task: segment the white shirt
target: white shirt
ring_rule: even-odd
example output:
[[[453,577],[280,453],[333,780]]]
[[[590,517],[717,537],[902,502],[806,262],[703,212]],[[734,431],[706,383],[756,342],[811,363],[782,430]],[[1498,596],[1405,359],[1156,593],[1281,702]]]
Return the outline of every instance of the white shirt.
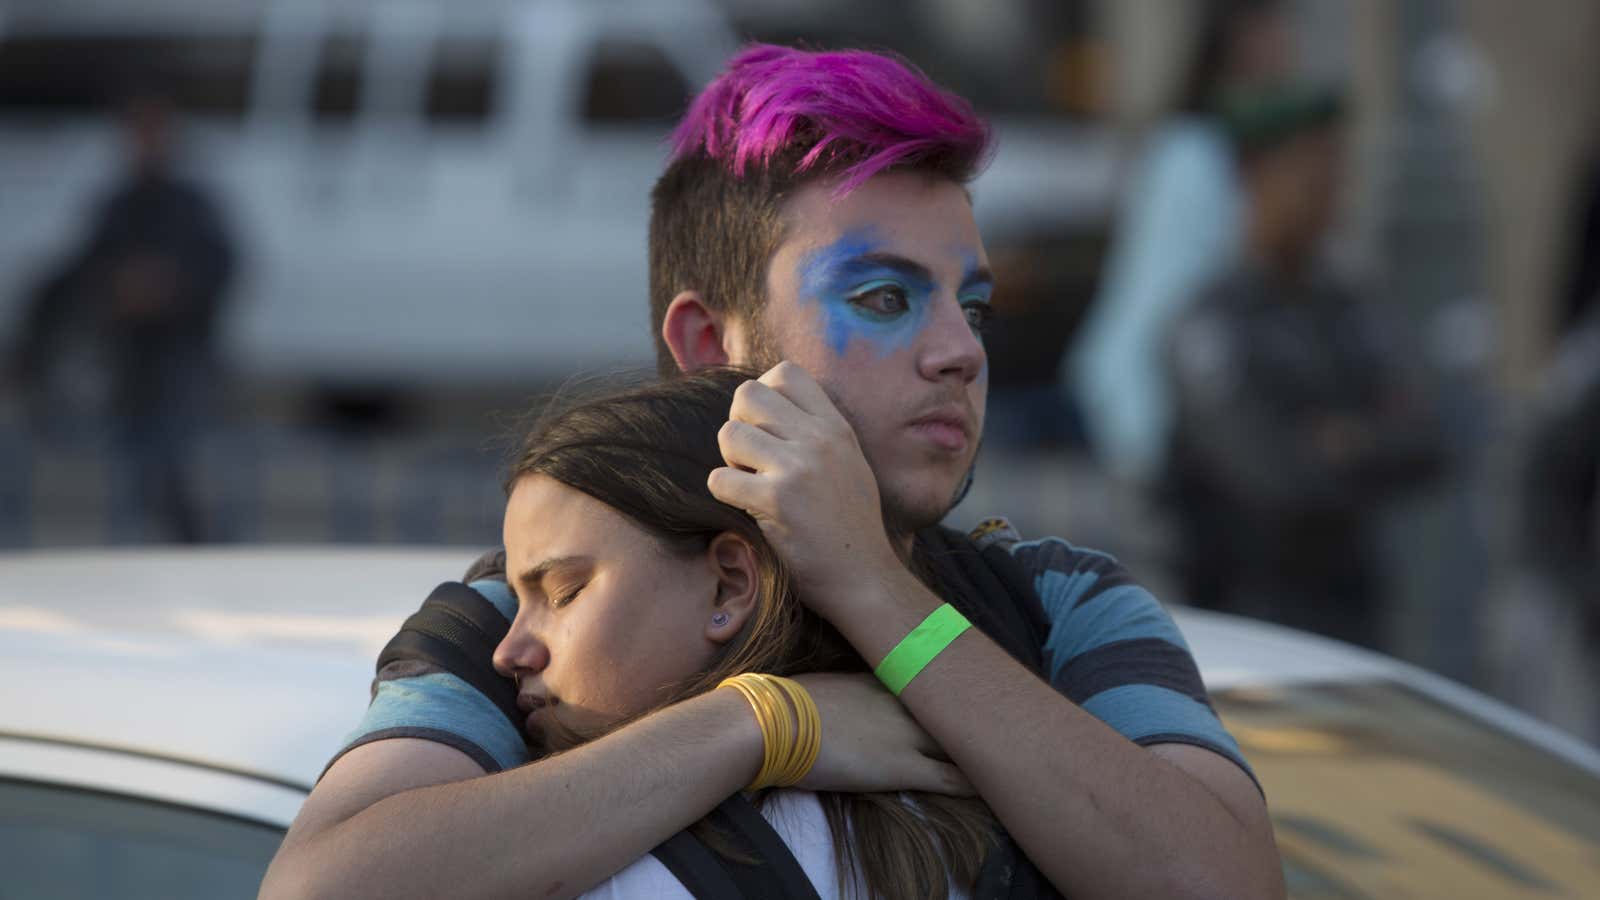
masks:
[[[841,900],[838,887],[838,864],[825,814],[815,793],[798,790],[778,790],[768,796],[760,811],[788,847],[822,900]],[[654,856],[645,855],[583,895],[584,900],[635,900],[639,898],[659,898],[663,900],[692,900],[692,895]],[[967,893],[951,886],[950,900],[967,900]],[[867,895],[859,877],[852,894],[859,897]]]

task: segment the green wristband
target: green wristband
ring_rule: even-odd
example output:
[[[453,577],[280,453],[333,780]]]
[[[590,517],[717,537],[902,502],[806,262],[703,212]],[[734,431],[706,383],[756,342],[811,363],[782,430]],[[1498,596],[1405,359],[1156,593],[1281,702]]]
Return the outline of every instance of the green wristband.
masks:
[[[935,610],[894,647],[876,668],[874,674],[894,695],[899,696],[903,689],[937,656],[953,641],[971,626],[970,622],[948,602]]]

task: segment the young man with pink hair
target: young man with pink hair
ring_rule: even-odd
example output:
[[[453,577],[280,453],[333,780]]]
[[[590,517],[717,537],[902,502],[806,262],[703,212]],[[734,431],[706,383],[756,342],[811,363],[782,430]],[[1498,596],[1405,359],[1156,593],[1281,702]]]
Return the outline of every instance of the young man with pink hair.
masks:
[[[727,363],[767,370],[740,389],[719,439],[728,466],[711,474],[711,493],[753,515],[794,575],[801,599],[875,664],[941,603],[919,577],[975,458],[986,398],[987,363],[981,338],[992,282],[965,188],[990,150],[989,130],[969,107],[896,59],[862,52],[815,53],[758,45],[744,50],[694,102],[675,136],[673,159],[655,188],[650,237],[651,308],[662,374]],[[975,552],[998,546],[1023,577],[993,601],[1039,611],[1033,672],[976,627],[949,644],[896,698],[866,676],[803,676],[822,714],[824,747],[803,789],[976,791],[1052,886],[1070,896],[1278,897],[1284,890],[1263,799],[1237,747],[1213,714],[1191,657],[1170,618],[1110,557],[1053,539],[1022,542],[1006,527],[991,527],[969,544]],[[762,760],[761,737],[742,696],[723,688],[664,709],[577,749],[532,763],[506,696],[532,702],[485,678],[487,658],[448,664],[407,654],[404,631],[385,655],[369,713],[308,800],[263,885],[263,896],[571,896],[595,885],[703,816],[751,780]],[[493,668],[526,686],[549,660],[534,642],[497,652]],[[509,621],[517,603],[492,563],[468,574],[475,595]]]

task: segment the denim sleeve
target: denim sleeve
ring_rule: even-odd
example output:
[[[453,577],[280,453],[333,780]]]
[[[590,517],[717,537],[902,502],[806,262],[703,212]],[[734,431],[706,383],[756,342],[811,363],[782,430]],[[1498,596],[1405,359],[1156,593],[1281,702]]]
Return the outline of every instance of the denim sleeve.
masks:
[[[413,738],[436,741],[464,752],[490,773],[519,766],[531,758],[523,737],[492,702],[461,678],[432,666],[401,660],[386,666],[378,675],[370,705],[357,727],[349,734],[334,761],[353,748],[388,738]],[[504,581],[483,578],[470,584],[510,620],[515,614],[515,601]]]

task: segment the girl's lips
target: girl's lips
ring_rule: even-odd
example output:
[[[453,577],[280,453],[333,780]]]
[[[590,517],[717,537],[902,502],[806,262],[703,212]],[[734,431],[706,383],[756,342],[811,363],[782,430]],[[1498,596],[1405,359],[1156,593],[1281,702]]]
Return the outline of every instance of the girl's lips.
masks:
[[[526,714],[523,723],[525,733],[536,740],[543,740],[544,736],[543,730],[536,720],[547,710],[557,704],[559,700],[555,698],[547,698],[532,694],[519,694],[516,701],[518,708]]]

